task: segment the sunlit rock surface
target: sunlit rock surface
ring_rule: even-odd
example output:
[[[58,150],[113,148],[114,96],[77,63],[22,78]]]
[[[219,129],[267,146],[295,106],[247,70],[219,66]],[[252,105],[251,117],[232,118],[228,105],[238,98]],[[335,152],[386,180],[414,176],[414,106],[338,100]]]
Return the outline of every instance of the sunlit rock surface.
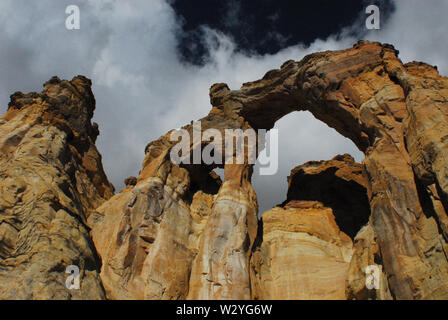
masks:
[[[315,164],[305,164],[292,171],[284,204],[265,213],[262,224],[257,221],[257,198],[251,184],[252,166],[247,157],[243,164],[174,164],[169,153],[177,142],[169,140],[172,130],[147,146],[142,167],[138,177],[127,180],[126,188],[114,196],[102,169],[100,157],[93,143],[99,129],[90,123],[95,104],[88,79],[77,77],[68,83],[55,78],[46,83],[44,93],[14,94],[8,110],[0,121],[0,298],[16,298],[203,299],[298,298],[345,299],[448,299],[448,269],[447,252],[448,230],[448,165],[448,79],[439,75],[436,68],[420,62],[403,64],[391,45],[361,41],[347,50],[314,53],[298,61],[288,60],[279,69],[269,71],[262,79],[245,84],[238,90],[230,90],[226,84],[214,84],[210,90],[211,111],[201,122],[201,132],[212,127],[223,133],[225,129],[271,129],[277,120],[292,111],[306,110],[355,143],[366,156],[362,164],[356,164],[346,155]],[[67,264],[78,264],[82,272],[81,291],[66,291],[64,270]],[[381,269],[381,289],[367,291],[363,285],[366,267],[373,264]],[[209,144],[192,140],[188,147],[189,156]],[[234,153],[216,149],[217,157],[235,157]],[[313,269],[320,277],[313,283],[306,274]],[[223,182],[213,170],[217,167],[225,169]],[[182,127],[191,134],[196,130],[192,123]],[[252,146],[246,151],[259,152]]]
[[[252,294],[254,299],[270,299],[331,300],[345,299],[346,280],[353,251],[353,243],[348,234],[356,234],[367,221],[370,214],[366,190],[366,183],[361,165],[357,163],[348,155],[342,155],[328,161],[310,161],[293,169],[288,179],[288,198],[284,204],[263,213],[256,248],[251,259],[251,272]]]
[[[96,103],[90,88],[91,81],[79,75],[70,81],[53,78],[45,84],[43,93],[23,94],[19,92],[12,95],[8,110],[0,120],[0,299],[104,299],[105,295],[99,277],[99,263],[86,223],[89,214],[106,200],[113,195],[113,188],[106,178],[101,163],[101,158],[95,146],[98,128],[90,123]],[[80,290],[68,290],[66,286],[66,267],[75,264],[80,270]]]

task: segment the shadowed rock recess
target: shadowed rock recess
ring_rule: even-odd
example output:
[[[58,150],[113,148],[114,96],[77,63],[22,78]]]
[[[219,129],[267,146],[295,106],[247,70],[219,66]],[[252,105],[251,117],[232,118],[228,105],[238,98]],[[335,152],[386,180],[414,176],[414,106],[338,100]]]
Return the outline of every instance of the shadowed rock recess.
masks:
[[[244,84],[240,90],[230,90],[226,84],[214,84],[210,90],[211,112],[201,120],[202,129],[271,129],[277,120],[293,111],[306,110],[354,142],[365,155],[362,164],[355,163],[350,155],[340,155],[326,161],[311,161],[294,168],[288,178],[288,191],[282,204],[264,213],[258,222],[257,197],[251,184],[252,164],[219,164],[224,170],[224,181],[213,171],[219,165],[176,165],[170,159],[170,151],[177,142],[170,141],[170,132],[148,144],[139,176],[126,179],[126,189],[115,195],[102,169],[101,158],[94,144],[99,129],[91,121],[95,104],[88,79],[78,75],[71,82],[54,78],[45,84],[43,93],[13,94],[7,113],[0,119],[0,299],[360,299],[448,299],[448,164],[448,78],[439,75],[436,67],[418,62],[403,64],[391,45],[360,41],[351,49],[314,53],[299,61],[287,61],[277,70],[271,70],[260,80]],[[80,290],[68,290],[65,285],[67,265],[78,265],[81,272]],[[366,288],[366,267],[376,264],[380,270],[379,289]],[[190,155],[206,145],[192,140]],[[217,150],[218,157],[230,156],[226,150]],[[183,127],[191,133],[196,128],[190,124]]]

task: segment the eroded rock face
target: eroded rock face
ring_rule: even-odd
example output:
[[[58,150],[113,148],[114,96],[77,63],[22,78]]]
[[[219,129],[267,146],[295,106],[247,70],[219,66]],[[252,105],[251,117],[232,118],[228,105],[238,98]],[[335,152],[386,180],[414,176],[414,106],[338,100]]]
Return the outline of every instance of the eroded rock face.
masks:
[[[254,299],[285,300],[297,299],[302,300],[345,300],[345,282],[350,260],[352,255],[352,240],[340,230],[335,221],[332,209],[323,206],[320,202],[308,201],[291,201],[283,208],[277,207],[264,213],[262,217],[263,228],[261,244],[251,257],[252,294]]]
[[[367,181],[363,175],[363,166],[355,161],[349,154],[339,155],[328,161],[311,161],[299,166],[295,167],[288,178],[288,190],[286,203],[292,200],[303,200],[320,201],[327,207],[332,209],[336,220],[342,231],[352,238],[354,238],[359,230],[367,223],[370,215],[370,208],[367,195]]]
[[[354,241],[353,255],[346,276],[346,291],[345,289],[346,298],[350,300],[389,300],[393,299],[390,292],[386,274],[383,271],[383,264],[380,249],[376,241],[375,234],[372,225],[369,223],[362,228],[358,233]],[[366,284],[369,266],[375,266],[378,270],[378,275],[377,289],[373,288],[368,288]]]
[[[288,196],[283,205],[263,213],[257,245],[251,259],[251,277],[253,299],[260,299],[341,300],[346,298],[346,281],[353,252],[353,243],[347,232],[356,234],[368,220],[369,210],[366,186],[362,165],[355,163],[352,157],[346,154],[327,161],[310,161],[293,169],[288,179]],[[363,283],[365,288],[365,273]]]
[[[257,199],[250,182],[251,166],[244,164],[224,164],[225,178],[223,183],[212,170],[214,166],[196,165],[179,166],[171,161],[170,150],[177,142],[169,141],[170,132],[147,146],[143,167],[135,186],[128,185],[124,190],[97,209],[89,219],[94,243],[102,259],[101,278],[109,299],[250,299],[249,261],[252,246],[257,233]],[[213,128],[221,129],[248,126],[241,117],[226,115],[215,109],[202,122],[202,129]],[[184,128],[192,133],[194,126],[189,125]],[[191,152],[199,146],[192,141]]]
[[[416,63],[403,65],[397,57],[398,53],[392,46],[359,41],[352,49],[311,54],[298,62],[288,61],[278,70],[269,71],[261,80],[244,84],[240,90],[230,90],[225,83],[213,85],[210,90],[211,112],[202,121],[202,128],[231,129],[239,128],[270,129],[278,119],[292,111],[306,110],[353,141],[366,155],[363,165],[366,179],[363,183],[346,177],[346,169],[340,168],[333,172],[324,166],[314,175],[336,185],[333,193],[309,179],[305,188],[290,188],[288,199],[319,201],[332,210],[335,220],[355,242],[354,260],[350,267],[359,277],[366,262],[375,261],[375,252],[381,252],[381,265],[390,295],[398,299],[448,298],[446,246],[446,185],[445,162],[447,81],[432,66]],[[148,146],[143,167],[135,187],[130,186],[121,194],[98,210],[99,223],[92,224],[94,241],[104,262],[102,275],[104,279],[125,273],[136,276],[134,270],[142,270],[139,288],[132,296],[148,298],[248,298],[248,261],[255,232],[256,199],[250,186],[250,174],[239,174],[233,189],[226,191],[235,174],[229,175],[221,185],[211,184],[210,173],[214,165],[188,165],[177,168],[169,161],[169,153],[174,144],[168,140],[169,133]],[[133,197],[131,193],[144,187],[144,202],[154,203],[154,207],[169,208],[172,204],[183,209],[160,209],[159,222],[126,222],[128,203]],[[111,232],[109,239],[127,239],[133,244],[120,255],[114,254],[122,245],[109,245],[106,237],[94,236],[103,232]],[[161,270],[173,268],[164,256],[175,254],[179,266],[166,277],[162,271],[152,271],[142,266],[159,266]],[[131,234],[141,234],[140,228],[153,230],[154,243],[146,244]],[[353,276],[346,285],[352,299],[363,297]],[[132,291],[127,284],[115,285],[112,279],[106,289],[114,297],[127,296],[111,293],[121,287],[128,293]],[[356,239],[356,234],[365,222],[371,230],[371,236]],[[293,175],[308,177],[313,168],[298,168]],[[156,194],[150,186],[155,178],[158,182],[163,194]],[[357,246],[373,248],[370,257],[365,257]],[[201,199],[201,219],[192,212],[200,206],[193,201]],[[243,165],[234,172],[250,172],[250,166]],[[352,198],[343,191],[354,185]],[[139,259],[132,258],[138,250],[145,252]],[[190,147],[191,153],[200,145],[192,143]],[[369,209],[365,203],[364,189],[366,189]],[[119,229],[112,221],[123,221]],[[182,226],[172,225],[175,221],[183,221]],[[146,203],[141,210],[151,210]],[[172,231],[165,237],[164,229]],[[183,127],[192,132],[193,127]]]
[[[349,50],[311,54],[299,62],[288,61],[278,70],[269,71],[261,80],[244,84],[240,90],[231,91],[222,83],[211,88],[211,99],[213,106],[242,115],[255,128],[271,128],[277,119],[294,110],[307,110],[346,137],[350,138],[366,155],[363,163],[367,177],[367,187],[371,212],[370,219],[376,241],[382,256],[383,268],[391,294],[395,299],[448,299],[448,274],[446,226],[447,189],[446,158],[448,129],[447,124],[448,79],[439,75],[436,68],[422,63],[403,64],[398,57],[398,53],[392,46],[362,41]]]
[[[230,90],[226,84],[214,84],[210,90],[211,112],[201,120],[202,131],[212,128],[223,133],[225,129],[271,129],[277,120],[292,111],[307,110],[356,144],[366,155],[361,166],[345,155],[317,163],[307,163],[292,171],[286,203],[266,213],[262,232],[257,231],[257,200],[251,184],[252,166],[245,157],[243,164],[174,164],[169,154],[177,142],[169,139],[171,131],[147,146],[142,169],[138,177],[128,180],[125,189],[105,202],[113,193],[101,167],[100,157],[94,146],[97,128],[90,124],[94,103],[89,81],[80,76],[69,82],[51,79],[42,94],[13,94],[9,110],[0,121],[1,176],[0,213],[0,297],[42,298],[103,297],[97,274],[100,264],[90,243],[86,219],[96,249],[102,260],[100,275],[107,297],[113,299],[238,299],[278,297],[342,298],[359,299],[448,299],[448,263],[447,259],[448,207],[447,139],[448,79],[439,75],[436,68],[422,63],[403,64],[393,46],[360,41],[351,49],[310,54],[300,61],[287,61],[277,70],[271,70],[260,80],[244,84],[240,90]],[[66,292],[62,270],[66,263],[78,264],[83,272],[82,293]],[[366,267],[373,262],[382,268],[381,290],[367,292],[362,285]],[[316,265],[322,263],[317,284],[307,280],[306,272]],[[192,140],[187,148],[190,156],[208,144]],[[299,271],[286,267],[297,261],[301,251],[304,258]],[[225,169],[223,181],[212,171],[217,167]],[[217,149],[217,157],[236,156]],[[190,134],[198,130],[191,124],[184,127]],[[309,284],[308,290],[298,284],[298,278]],[[331,271],[338,275],[330,281],[325,277]],[[321,286],[334,286],[333,290],[320,290]],[[44,271],[34,279],[35,269]],[[344,290],[342,282],[344,272],[346,281]],[[313,254],[323,252],[317,260]],[[10,286],[13,278],[20,281]],[[280,247],[281,242],[291,247]]]
[[[108,181],[102,169],[101,158],[95,146],[95,141],[98,134],[97,126],[90,123],[96,103],[90,88],[91,82],[86,77],[78,76],[69,81],[53,78],[45,84],[43,93],[17,94],[12,95],[8,110],[0,120],[0,299],[105,299],[99,276],[99,262],[86,225],[88,215],[113,194],[113,187]],[[80,290],[67,290],[65,268],[70,265],[77,265],[80,270]]]
[[[194,262],[190,282],[190,290],[188,298],[193,299],[250,299],[249,261],[252,245],[257,234],[257,202],[255,193],[249,181],[250,176],[249,167],[241,165],[225,165],[225,180],[218,193],[202,237],[197,256]]]

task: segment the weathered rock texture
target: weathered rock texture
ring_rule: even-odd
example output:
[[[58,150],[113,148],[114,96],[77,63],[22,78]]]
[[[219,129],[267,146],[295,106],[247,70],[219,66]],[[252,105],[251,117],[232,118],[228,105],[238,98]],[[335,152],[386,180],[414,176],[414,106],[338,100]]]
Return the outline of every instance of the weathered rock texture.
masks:
[[[353,158],[349,154],[337,156],[329,161],[310,161],[293,169],[288,179],[288,187],[286,203],[292,200],[303,200],[320,201],[327,207],[332,208],[336,221],[342,230],[353,239],[357,233],[368,221],[370,214],[370,209],[367,194],[367,180],[363,175],[363,168],[361,164],[355,163]]]
[[[134,187],[128,185],[126,189],[98,208],[89,220],[95,245],[102,258],[101,277],[108,297],[116,299],[215,299],[219,298],[238,299],[250,299],[249,260],[252,246],[257,233],[257,205],[256,196],[250,183],[251,166],[244,164],[226,164],[224,183],[212,170],[213,166],[190,165],[182,168],[170,161],[170,150],[177,142],[169,141],[170,132],[158,140],[148,145],[142,170]],[[245,127],[241,118],[231,116],[214,109],[209,116],[202,120],[202,128]],[[191,132],[194,128],[190,125],[184,128]],[[201,146],[192,144],[191,151]]]
[[[305,187],[290,188],[289,199],[320,201],[324,205],[316,215],[326,216],[326,227],[336,234],[335,224],[329,216],[330,208],[338,227],[356,242],[347,277],[346,292],[349,298],[365,298],[366,294],[360,285],[367,263],[375,262],[382,267],[385,289],[372,295],[376,298],[417,299],[448,298],[448,264],[446,256],[448,175],[446,167],[448,135],[447,116],[448,80],[438,74],[436,68],[420,63],[402,64],[393,46],[359,41],[351,50],[315,53],[298,62],[288,61],[277,70],[270,71],[260,80],[244,84],[241,89],[232,91],[224,84],[214,84],[210,91],[212,109],[208,116],[202,119],[202,129],[215,128],[221,131],[226,128],[271,129],[279,118],[293,111],[306,110],[353,141],[366,155],[363,165],[366,179],[364,183],[344,178],[346,168],[333,172],[322,167],[317,175],[325,181],[324,186],[306,180]],[[249,262],[256,232],[256,198],[250,183],[251,165],[224,166],[225,178],[221,185],[209,174],[215,166],[206,164],[177,166],[170,161],[169,153],[173,145],[168,134],[148,146],[143,167],[135,187],[127,189],[99,208],[92,221],[94,242],[103,260],[102,277],[108,296],[114,298],[200,298],[213,299],[263,297],[266,293],[255,293],[250,289]],[[283,215],[286,224],[298,217],[306,216],[303,208],[276,209],[267,214],[266,222]],[[313,291],[309,297],[342,297],[341,286],[334,293]],[[325,261],[346,261],[347,256],[336,252],[330,252]],[[279,231],[267,226],[266,236],[272,244]],[[295,237],[302,232],[285,227],[286,237]],[[273,273],[289,262],[280,260],[270,268]],[[305,297],[304,291],[296,292],[291,289],[284,296]],[[261,243],[262,256],[269,251],[269,243]],[[192,142],[189,148],[192,155],[201,144]],[[368,231],[355,236],[365,222]],[[309,228],[313,229],[313,237],[320,240],[311,220]],[[308,175],[299,168],[293,175]],[[326,187],[327,182],[333,186],[333,193]],[[192,133],[193,125],[183,127]],[[333,237],[330,243],[344,240]],[[281,255],[285,253],[280,249],[273,254]],[[351,190],[350,196],[342,190]]]
[[[230,90],[226,84],[214,84],[210,90],[211,112],[201,120],[202,130],[191,124],[183,127],[194,135],[211,127],[223,133],[225,129],[271,129],[277,120],[292,111],[307,110],[356,144],[366,154],[362,166],[364,181],[360,178],[361,166],[349,162],[345,156],[331,160],[343,166],[320,162],[318,167],[308,164],[293,170],[286,204],[265,214],[263,230],[257,233],[257,199],[251,184],[252,167],[246,157],[242,164],[174,164],[169,155],[177,142],[170,140],[171,131],[147,146],[143,167],[138,177],[127,181],[125,190],[103,203],[112,193],[101,168],[100,159],[93,144],[97,131],[90,123],[93,101],[88,82],[80,76],[70,82],[54,79],[47,84],[42,94],[14,95],[9,110],[0,122],[1,169],[0,236],[0,297],[70,297],[63,285],[60,271],[66,263],[80,264],[85,273],[83,287],[90,288],[82,297],[102,297],[96,271],[98,265],[84,222],[87,216],[93,241],[102,262],[100,275],[107,297],[114,299],[238,299],[278,297],[291,298],[343,298],[342,279],[346,271],[345,296],[351,299],[448,299],[448,263],[447,259],[448,209],[448,79],[439,75],[436,68],[423,63],[402,64],[393,46],[361,41],[348,50],[310,54],[300,61],[287,61],[277,70],[271,70],[260,80],[244,84],[240,90]],[[373,262],[382,268],[381,289],[367,292],[362,285],[366,267]],[[208,144],[193,140],[187,147],[192,157]],[[308,282],[307,270],[314,270],[314,260],[320,277],[317,282]],[[222,182],[213,171],[218,166],[225,169],[225,178]],[[310,287],[291,285],[302,278]],[[224,150],[216,150],[215,157],[223,158]],[[321,290],[320,285],[334,286],[333,290]],[[334,279],[325,278],[333,269],[336,275]],[[301,251],[305,259],[295,266]],[[324,252],[318,260],[313,254],[320,250]],[[253,145],[245,151],[260,152]],[[279,247],[283,239],[290,247]],[[46,271],[34,278],[37,269]],[[226,156],[236,157],[234,150]]]
[[[95,103],[88,79],[79,76],[70,81],[53,78],[45,84],[43,92],[24,94],[19,92],[12,95],[8,110],[0,121],[0,299],[103,299],[105,295],[99,279],[99,262],[86,225],[86,220],[90,212],[113,195],[113,188],[103,172],[100,156],[94,144],[98,133],[97,126],[91,124]],[[80,268],[80,290],[70,290],[66,289],[66,268],[71,264]]]
[[[356,234],[369,218],[369,210],[366,186],[366,180],[363,176],[362,166],[354,161],[349,155],[341,155],[329,161],[311,161],[293,169],[289,177],[288,198],[283,205],[263,213],[258,245],[251,258],[251,278],[253,299],[345,299],[346,278],[353,251],[353,244],[347,232]]]
[[[261,247],[256,250],[252,256],[251,262],[252,268],[252,293],[254,299],[345,299],[345,281],[352,253],[352,242],[348,236],[341,231],[336,223],[332,210],[323,206],[320,202],[304,201],[294,201],[289,203],[283,208],[277,207],[268,211],[263,214],[263,231]]]
[[[448,299],[448,265],[446,251],[446,215],[448,184],[446,160],[448,128],[447,117],[448,79],[440,76],[435,68],[422,63],[410,63],[405,65],[397,58],[398,53],[392,46],[375,43],[360,42],[349,50],[311,54],[299,62],[288,61],[278,70],[269,71],[261,80],[245,84],[240,90],[232,91],[224,85],[214,85],[211,90],[211,101],[214,106],[242,116],[255,128],[271,128],[276,120],[293,110],[307,110],[346,137],[351,139],[366,155],[363,163],[367,177],[367,188],[371,212],[370,223],[380,255],[391,296],[397,299]]]

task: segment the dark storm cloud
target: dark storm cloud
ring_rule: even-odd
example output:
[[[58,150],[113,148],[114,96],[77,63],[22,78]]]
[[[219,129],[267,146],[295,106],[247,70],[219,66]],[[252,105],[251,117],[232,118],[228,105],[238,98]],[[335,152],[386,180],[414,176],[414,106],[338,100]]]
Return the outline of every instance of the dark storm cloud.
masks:
[[[359,18],[369,4],[376,4],[380,5],[384,23],[394,11],[392,0],[365,0],[361,1],[345,0],[313,0],[306,1],[272,0],[245,1],[237,0],[224,1],[220,0],[175,0],[171,3],[175,11],[182,19],[182,33],[178,34],[179,40],[179,48],[182,58],[191,63],[201,64],[207,61],[208,53],[206,43],[202,42],[203,36],[202,27],[206,26],[212,29],[220,31],[231,37],[235,43],[237,50],[254,54],[273,54],[286,47],[293,46],[299,44],[309,45],[317,39],[325,39],[343,29],[355,25],[358,33],[365,20]]]

